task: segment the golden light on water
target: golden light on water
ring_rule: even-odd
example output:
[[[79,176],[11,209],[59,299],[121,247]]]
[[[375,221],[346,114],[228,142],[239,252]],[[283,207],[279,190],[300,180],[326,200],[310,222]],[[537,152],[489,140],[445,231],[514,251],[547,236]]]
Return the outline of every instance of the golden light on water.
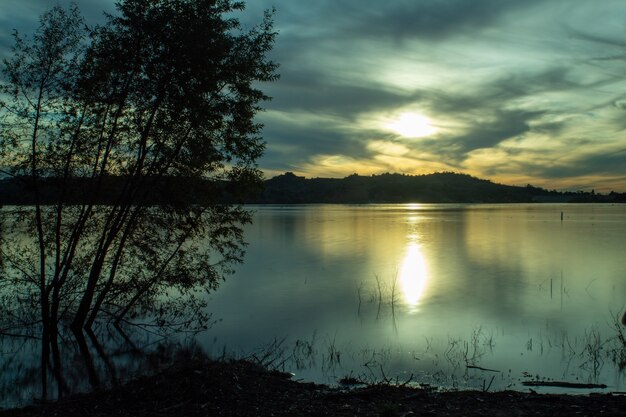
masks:
[[[405,301],[410,308],[415,311],[424,293],[427,282],[427,266],[421,248],[418,243],[413,241],[408,244],[406,249],[406,253],[399,272],[399,279]]]

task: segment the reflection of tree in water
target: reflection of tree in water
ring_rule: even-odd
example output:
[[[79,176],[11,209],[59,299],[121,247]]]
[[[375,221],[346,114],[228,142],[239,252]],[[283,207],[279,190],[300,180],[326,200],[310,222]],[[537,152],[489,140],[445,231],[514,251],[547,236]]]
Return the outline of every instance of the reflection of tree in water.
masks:
[[[48,385],[50,389],[64,396],[72,393],[88,391],[116,386],[138,375],[148,375],[176,361],[201,356],[201,350],[195,343],[192,337],[170,337],[149,332],[134,326],[123,329],[111,326],[101,326],[96,332],[90,331],[85,332],[86,337],[78,338],[73,334],[62,334],[60,345],[62,372],[48,373]],[[30,403],[41,395],[40,366],[34,358],[39,356],[40,340],[2,337],[0,341],[0,396],[3,400],[0,407],[12,407]]]
[[[96,320],[119,326],[130,323],[147,330],[159,331],[187,331],[207,327],[210,318],[206,312],[207,292],[215,289],[231,263],[241,256],[241,235],[223,257],[200,238],[200,231],[204,231],[209,239],[214,238],[210,226],[221,222],[210,218],[215,214],[222,215],[221,210],[211,213],[211,208],[197,215],[197,222],[203,222],[205,227],[193,230],[194,238],[188,239],[191,230],[175,221],[182,219],[178,215],[159,208],[145,209],[147,217],[154,217],[134,229],[139,233],[126,236],[124,256],[102,266],[104,278],[93,289],[93,303],[86,320],[87,341],[81,329],[74,328],[74,338],[86,359],[88,341],[93,349],[99,347],[91,332]],[[32,266],[37,264],[36,240],[21,232],[27,227],[29,207],[3,213],[3,223],[10,231],[2,234],[3,282],[0,295],[0,331],[3,336],[34,340],[50,348],[44,353],[45,363],[41,378],[49,381],[48,372],[54,374],[56,380],[64,380],[63,369],[76,369],[63,363],[67,356],[61,350],[68,347],[69,336],[56,333],[71,323],[84,296],[85,279],[98,249],[97,227],[90,224],[82,234],[84,242],[74,256],[72,268],[65,271],[63,286],[54,287],[55,276],[59,276],[54,262],[46,264],[45,273],[51,277],[49,291],[51,302],[46,312],[48,327],[43,326],[41,308],[41,290],[36,284],[38,271]],[[109,208],[97,209],[89,222],[98,223],[107,215]],[[90,372],[92,386],[98,386],[97,374]],[[46,250],[49,259],[54,259],[54,246]],[[63,383],[57,389],[58,396],[64,394]],[[109,279],[113,269],[117,270],[114,279]],[[45,214],[52,208],[44,207],[41,212]],[[149,227],[158,232],[148,233]]]

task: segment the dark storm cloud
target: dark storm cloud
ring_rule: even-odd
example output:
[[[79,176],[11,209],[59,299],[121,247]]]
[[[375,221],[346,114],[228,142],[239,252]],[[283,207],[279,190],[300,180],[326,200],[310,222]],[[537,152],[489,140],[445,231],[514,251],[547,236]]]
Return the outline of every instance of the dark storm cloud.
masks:
[[[322,35],[333,36],[340,32],[342,36],[354,36],[360,38],[383,36],[398,40],[412,38],[439,39],[451,35],[457,35],[473,28],[483,28],[495,22],[503,15],[521,8],[528,8],[541,0],[520,1],[516,0],[396,0],[383,4],[378,0],[341,1],[327,0],[304,5],[297,2],[278,1],[277,7],[284,19],[295,26],[300,25],[308,28],[294,35],[298,37],[317,36]]]
[[[284,73],[279,83],[268,86],[268,90],[275,98],[271,104],[272,109],[289,110],[300,110],[316,112],[328,112],[332,114],[341,114],[348,118],[361,113],[383,108],[395,107],[413,102],[420,97],[420,93],[410,94],[385,89],[382,85],[371,84],[367,85],[346,84],[334,79],[333,75],[310,69]]]
[[[269,145],[262,160],[263,164],[277,170],[294,169],[307,163],[312,155],[349,155],[356,158],[369,156],[362,141],[347,139],[345,132],[341,132],[335,124],[331,123],[324,124],[320,123],[315,127],[310,124],[294,125],[290,123],[273,120],[273,122],[265,124],[264,135],[268,139]]]
[[[626,38],[623,36],[618,37],[618,36],[613,37],[598,35],[595,34],[572,30],[572,37],[575,38],[593,43],[611,46],[622,48],[626,47]]]
[[[448,114],[479,113],[485,110],[494,111],[502,108],[513,101],[527,97],[531,97],[537,94],[558,91],[562,91],[581,88],[581,84],[571,80],[569,76],[569,70],[562,67],[555,67],[536,71],[531,71],[523,69],[494,78],[485,80],[472,86],[464,85],[453,85],[444,91],[432,92],[430,99],[433,112]]]
[[[399,40],[413,38],[441,39],[453,35],[457,35],[476,28],[483,28],[494,22],[503,14],[522,7],[527,7],[537,1],[499,0],[426,0],[422,1],[391,1],[387,7],[380,7],[380,1],[368,1],[363,4],[352,2],[350,7],[338,5],[336,13],[351,16],[361,16],[357,19],[353,19],[352,31],[367,36],[386,36]]]
[[[455,162],[460,162],[471,152],[475,150],[495,147],[504,141],[526,133],[530,131],[530,127],[529,122],[542,114],[541,112],[534,112],[515,110],[495,110],[493,116],[493,120],[488,122],[478,123],[461,135],[449,138],[435,143],[439,151],[445,151],[446,148],[453,149],[454,153],[449,155]]]
[[[598,153],[576,157],[564,164],[555,164],[551,166],[532,164],[527,164],[526,169],[533,172],[535,175],[550,178],[557,178],[559,179],[571,177],[587,176],[602,175],[620,173],[626,173],[626,148],[618,151],[611,151],[604,153]]]
[[[290,122],[277,120],[265,121],[263,135],[267,142],[266,151],[260,162],[262,166],[274,170],[294,170],[299,169],[311,162],[314,157],[321,155],[330,156],[341,155],[356,159],[366,159],[372,157],[372,152],[367,149],[367,141],[359,139],[356,133],[347,132],[338,123],[332,122],[324,123],[323,119],[317,124],[308,124],[294,127]]]

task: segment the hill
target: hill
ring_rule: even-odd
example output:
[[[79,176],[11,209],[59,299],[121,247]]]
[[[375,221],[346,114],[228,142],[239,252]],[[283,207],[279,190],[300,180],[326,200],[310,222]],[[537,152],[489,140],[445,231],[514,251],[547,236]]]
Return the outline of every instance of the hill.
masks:
[[[265,181],[263,192],[250,202],[257,203],[301,204],[306,203],[482,203],[572,202],[626,202],[626,194],[613,193],[606,195],[581,192],[564,192],[550,191],[529,185],[525,187],[504,185],[463,174],[448,172],[414,176],[399,174],[386,174],[370,176],[360,176],[355,174],[342,179],[330,178],[319,178],[307,179],[288,172],[284,174]]]
[[[135,201],[148,205],[176,205],[188,203],[209,204],[216,202],[240,202],[258,204],[300,204],[323,203],[357,204],[370,203],[519,203],[542,202],[626,202],[626,193],[597,194],[593,192],[566,192],[550,191],[529,185],[524,187],[499,184],[464,174],[448,172],[421,175],[385,174],[369,176],[352,175],[344,178],[305,178],[288,172],[257,184],[240,184],[213,182],[189,178],[144,178],[147,188]],[[75,178],[65,190],[54,178],[44,179],[40,185],[40,197],[43,204],[53,204],[61,198],[69,204],[80,204],[88,200],[96,204],[110,204],[118,200],[124,191],[123,183],[129,179],[121,177],[107,177],[99,186],[100,191],[96,196],[91,192],[93,185],[88,179]],[[34,190],[28,177],[0,180],[0,205],[34,205]]]

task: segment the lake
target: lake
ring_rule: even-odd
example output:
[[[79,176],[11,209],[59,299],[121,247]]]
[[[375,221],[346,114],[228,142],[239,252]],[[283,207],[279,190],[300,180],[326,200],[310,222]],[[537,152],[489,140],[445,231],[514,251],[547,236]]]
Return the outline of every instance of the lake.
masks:
[[[624,329],[614,319],[626,308],[626,205],[433,205],[409,204],[404,205],[343,205],[255,206],[254,223],[245,230],[249,247],[245,262],[211,297],[211,307],[216,324],[198,338],[202,346],[214,355],[248,356],[293,373],[295,379],[333,384],[345,376],[367,381],[419,382],[449,388],[524,389],[522,381],[562,381],[605,384],[613,391],[625,391],[624,370],[620,370],[619,355],[625,354],[618,333]],[[536,388],[543,392],[573,392],[564,388]]]
[[[626,307],[626,205],[540,204],[516,205],[404,204],[396,205],[323,205],[251,206],[255,221],[246,227],[247,257],[217,290],[208,295],[213,324],[190,341],[214,357],[247,358],[293,374],[296,380],[335,384],[343,380],[428,385],[445,389],[528,390],[523,382],[559,382],[605,384],[607,388],[590,390],[599,392],[626,391],[626,328],[616,321]],[[181,335],[168,340],[150,332],[133,334],[131,340],[105,324],[98,327],[99,336],[82,349],[65,336],[61,339],[68,391],[82,391],[94,386],[93,368],[103,386],[147,372],[176,355],[179,343],[186,347],[190,339]],[[24,404],[39,396],[39,340],[0,337],[0,408]],[[591,392],[574,388],[532,387],[539,392]]]

